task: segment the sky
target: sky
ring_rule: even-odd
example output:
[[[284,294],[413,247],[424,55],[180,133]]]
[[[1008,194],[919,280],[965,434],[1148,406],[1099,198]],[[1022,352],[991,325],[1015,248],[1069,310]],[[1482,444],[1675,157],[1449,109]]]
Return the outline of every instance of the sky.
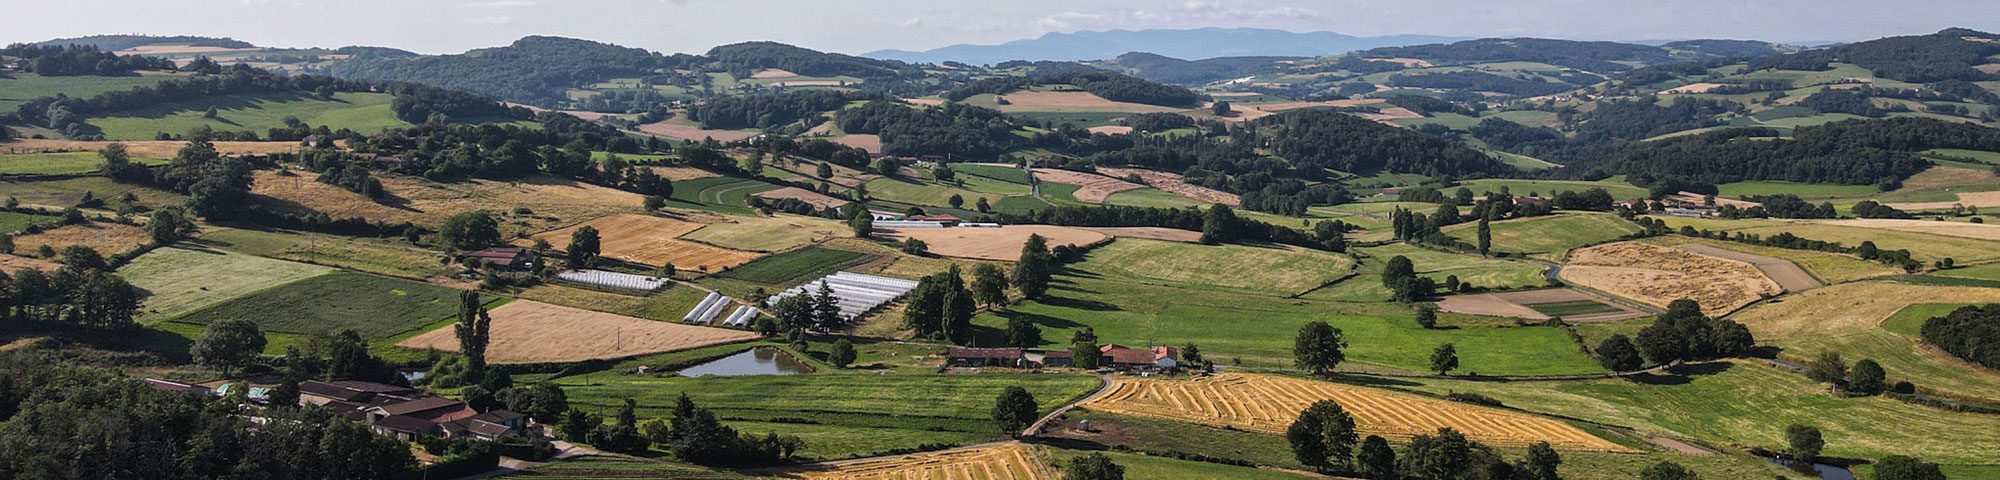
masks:
[[[263,46],[292,47],[385,46],[432,54],[503,45],[525,35],[554,35],[590,39],[670,53],[699,53],[715,45],[754,40],[773,40],[821,50],[856,54],[886,48],[921,50],[959,43],[988,44],[1082,30],[1223,27],[1253,27],[1300,31],[1327,31],[1360,36],[1415,34],[1476,37],[1523,36],[1592,40],[1753,39],[1796,43],[1863,40],[1893,35],[1927,33],[1953,26],[2000,32],[2000,1],[1988,0],[1449,0],[599,0],[0,0],[0,42],[22,42],[94,34],[138,33],[160,35],[229,36]]]

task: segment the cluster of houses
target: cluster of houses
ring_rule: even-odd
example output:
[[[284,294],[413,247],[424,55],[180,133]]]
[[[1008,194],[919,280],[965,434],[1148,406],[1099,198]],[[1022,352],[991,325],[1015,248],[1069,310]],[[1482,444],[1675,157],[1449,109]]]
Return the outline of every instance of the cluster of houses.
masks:
[[[952,367],[996,367],[1019,368],[1069,367],[1075,365],[1073,352],[1066,350],[1053,350],[1034,352],[1020,348],[980,348],[951,346],[946,353],[946,365]],[[1181,368],[1178,349],[1167,346],[1158,346],[1147,348],[1133,348],[1115,344],[1106,344],[1099,348],[1097,365],[1117,371],[1135,373],[1157,373],[1177,371]]]
[[[329,408],[352,420],[368,424],[375,433],[407,441],[423,437],[467,438],[490,440],[529,435],[527,416],[506,410],[476,411],[464,402],[436,396],[421,394],[412,388],[363,381],[307,381],[299,385],[299,405]],[[158,390],[178,392],[204,398],[226,395],[226,391],[216,391],[204,386],[149,378],[144,383]],[[268,401],[268,388],[253,388],[247,395],[254,402]],[[223,385],[224,390],[234,385]]]
[[[1650,203],[1643,199],[1632,199],[1618,204],[1635,211],[1654,211],[1670,216],[1690,218],[1709,218],[1717,216],[1723,206],[1734,206],[1739,209],[1746,209],[1763,205],[1759,203],[1743,200],[1724,198],[1683,191]]]

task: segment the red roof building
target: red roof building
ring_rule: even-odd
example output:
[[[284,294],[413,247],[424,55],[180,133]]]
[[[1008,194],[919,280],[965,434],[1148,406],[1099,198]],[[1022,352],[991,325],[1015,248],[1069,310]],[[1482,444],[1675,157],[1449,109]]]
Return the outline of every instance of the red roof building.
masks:
[[[948,348],[947,355],[947,363],[956,366],[996,366],[1019,367],[1025,364],[1025,351],[1019,348],[974,348],[953,346]]]
[[[492,268],[507,270],[524,270],[532,268],[533,255],[528,249],[517,247],[493,247],[466,253],[463,257],[482,263]]]

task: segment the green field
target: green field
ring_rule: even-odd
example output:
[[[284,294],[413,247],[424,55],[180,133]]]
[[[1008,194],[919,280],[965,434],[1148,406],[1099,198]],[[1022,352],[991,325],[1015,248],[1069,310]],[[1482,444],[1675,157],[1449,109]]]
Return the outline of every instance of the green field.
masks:
[[[164,104],[92,117],[85,121],[100,129],[108,140],[153,140],[161,133],[181,135],[204,125],[219,131],[249,131],[263,136],[269,129],[283,127],[285,117],[295,117],[315,127],[324,126],[334,129],[350,129],[360,132],[376,132],[386,128],[412,126],[408,123],[396,118],[390,108],[391,95],[381,93],[338,93],[331,101],[322,101],[308,95],[292,93],[218,95],[193,101]],[[204,118],[204,112],[211,107],[219,111],[217,118]]]
[[[1934,272],[1930,275],[1944,277],[1970,279],[1977,280],[2000,281],[2000,263],[1989,263],[1970,267],[1956,268]]]
[[[295,281],[332,272],[330,268],[210,249],[192,244],[156,249],[133,260],[119,269],[117,273],[145,293],[143,311],[139,319],[143,323],[173,319],[189,312],[249,295],[268,288],[277,288]]]
[[[1399,243],[1378,246],[1355,248],[1353,252],[1365,256],[1354,278],[1308,294],[1305,298],[1350,302],[1385,302],[1390,300],[1391,292],[1378,281],[1384,265],[1393,256],[1404,256],[1410,259],[1418,273],[1442,285],[1448,277],[1455,276],[1462,282],[1485,288],[1513,288],[1541,286],[1548,283],[1542,273],[1546,268],[1539,264],[1525,261],[1497,259],[1452,253]]]
[[[52,206],[58,208],[70,206],[80,202],[84,194],[88,193],[99,199],[114,200],[129,192],[138,197],[141,203],[151,206],[177,205],[185,203],[187,197],[173,192],[155,189],[133,184],[115,182],[101,176],[85,176],[52,180],[0,180],[0,196],[15,197],[24,204]]]
[[[874,256],[863,253],[818,246],[809,246],[798,250],[761,258],[719,274],[718,277],[770,285],[795,285],[871,259]]]
[[[437,253],[409,245],[401,241],[314,234],[285,230],[257,230],[225,227],[207,229],[197,236],[203,243],[226,250],[254,255],[411,278],[421,278],[446,275],[456,272],[456,267],[439,264]]]
[[[456,314],[459,290],[429,284],[374,275],[342,272],[307,278],[188,313],[176,322],[204,325],[226,319],[249,319],[259,324],[265,331],[299,334],[307,334],[318,330],[333,331],[351,329],[368,339],[381,339],[414,332]]]
[[[1567,191],[1581,192],[1593,188],[1603,188],[1618,200],[1647,197],[1648,193],[1645,189],[1619,181],[1606,180],[1601,181],[1495,179],[1483,179],[1461,182],[1461,186],[1470,189],[1476,194],[1487,192],[1499,192],[1504,187],[1513,196],[1527,196],[1537,194],[1544,198],[1551,198],[1556,192]],[[1455,191],[1454,187],[1443,189],[1448,192]]]
[[[1827,456],[1875,459],[1891,454],[1913,455],[1939,463],[1991,463],[1991,452],[2000,450],[2000,438],[1991,435],[2000,425],[2000,417],[1932,409],[1881,397],[1844,398],[1828,395],[1826,389],[1797,373],[1747,360],[1678,367],[1674,374],[1637,376],[1632,379],[1521,383],[1423,379],[1410,380],[1411,388],[1435,393],[1474,392],[1493,397],[1512,407],[1630,427],[1645,433],[1674,433],[1713,443],[1782,448],[1784,427],[1793,423],[1817,426],[1825,435]]]
[[[980,345],[1001,345],[1001,331],[1010,317],[1034,321],[1043,331],[1042,346],[1065,345],[1073,331],[1093,327],[1101,342],[1135,345],[1181,345],[1193,342],[1220,365],[1240,359],[1244,366],[1266,368],[1291,368],[1294,334],[1309,321],[1325,321],[1344,331],[1349,344],[1345,369],[1378,371],[1421,372],[1428,368],[1431,349],[1439,343],[1455,342],[1465,370],[1493,374],[1559,374],[1596,372],[1602,370],[1576,348],[1561,330],[1549,327],[1477,327],[1454,329],[1422,329],[1414,323],[1414,310],[1401,304],[1322,301],[1311,295],[1307,300],[1164,285],[1155,280],[1125,276],[1094,252],[1082,262],[1069,265],[1065,274],[1057,276],[1047,297],[999,312],[983,314],[976,318]],[[1349,281],[1380,283],[1365,275]]]
[[[1307,478],[1300,475],[1281,471],[1152,456],[1132,453],[1110,452],[1096,452],[1105,454],[1115,463],[1125,468],[1125,478],[1140,479],[1195,478],[1223,480],[1274,480]],[[1057,449],[1051,453],[1058,465],[1088,452]]]
[[[1946,315],[1963,304],[1917,304],[1906,307],[1884,321],[1880,327],[1857,331],[1843,331],[1781,340],[1775,343],[1784,348],[1786,354],[1795,358],[1814,358],[1822,352],[1840,352],[1849,363],[1865,358],[1873,359],[1882,364],[1891,381],[1909,381],[1920,386],[2000,401],[2000,372],[1979,367],[1934,349],[1920,348],[1919,331],[1924,321],[1933,317]]]
[[[21,104],[33,99],[61,94],[77,98],[90,98],[103,93],[128,90],[134,87],[155,85],[169,77],[161,76],[67,76],[49,77],[33,74],[20,73],[0,78],[0,111],[13,111]]]
[[[1154,188],[1142,188],[1114,193],[1106,198],[1105,204],[1136,207],[1165,208],[1184,208],[1192,206],[1206,206],[1206,203],[1168,192]]]
[[[0,155],[0,175],[75,175],[99,172],[104,160],[97,152],[63,152],[61,153],[39,153]],[[133,158],[134,163],[149,165],[165,164],[166,160]]]
[[[1782,194],[1791,194],[1807,199],[1854,197],[1861,197],[1878,193],[1878,187],[1871,185],[1811,184],[1776,181],[1747,181],[1717,185],[1720,197],[1729,198]]]
[[[31,225],[48,225],[60,221],[60,217],[44,215],[39,215],[5,211],[0,211],[0,234],[11,234],[23,231]]]
[[[1327,252],[1280,246],[1208,245],[1124,238],[1092,251],[1091,261],[1106,273],[1189,288],[1202,289],[1216,288],[1244,292],[1277,295],[1292,295],[1316,288],[1348,273],[1354,262],[1348,257]]]
[[[951,166],[955,172],[1018,184],[1026,184],[1030,181],[1027,172],[1019,168],[1010,166],[967,164],[955,164]]]
[[[1586,213],[1564,213],[1555,215],[1506,220],[1490,223],[1492,251],[1526,255],[1549,260],[1559,260],[1571,249],[1614,240],[1625,235],[1638,232],[1639,228],[1634,224],[1610,214]],[[1458,224],[1445,228],[1444,232],[1451,237],[1470,243],[1477,243],[1477,221]]]
[[[669,206],[717,211],[726,213],[749,214],[755,213],[747,207],[747,199],[750,195],[779,188],[775,185],[761,181],[731,177],[720,176],[674,182],[674,189],[669,202]]]
[[[752,433],[798,434],[807,441],[806,456],[822,459],[851,458],[897,448],[912,448],[926,443],[971,444],[1002,439],[989,418],[993,400],[1005,386],[1023,386],[1040,401],[1044,412],[1096,389],[1098,381],[1090,376],[986,372],[976,375],[936,375],[931,369],[919,368],[910,373],[836,369],[814,360],[816,372],[802,375],[688,378],[668,373],[641,375],[630,373],[635,365],[664,363],[655,357],[637,358],[602,371],[553,380],[564,388],[572,407],[609,414],[627,398],[637,399],[640,420],[668,417],[678,395],[685,393],[701,406],[714,410],[726,423]],[[810,419],[810,423],[772,422],[784,418]]]
[[[677,478],[700,479],[723,479],[752,478],[725,471],[667,462],[634,460],[604,456],[580,456],[538,465],[528,469],[508,474],[504,478],[529,478],[541,480],[599,480],[609,478],[648,478],[671,479]]]
[[[983,197],[998,210],[1002,202],[1009,195],[991,194],[941,184],[893,178],[883,178],[870,181],[864,184],[870,198],[915,205],[940,206],[948,206],[948,198],[954,195],[960,196],[963,201],[964,208],[971,208]],[[1044,190],[1048,190],[1046,184]]]

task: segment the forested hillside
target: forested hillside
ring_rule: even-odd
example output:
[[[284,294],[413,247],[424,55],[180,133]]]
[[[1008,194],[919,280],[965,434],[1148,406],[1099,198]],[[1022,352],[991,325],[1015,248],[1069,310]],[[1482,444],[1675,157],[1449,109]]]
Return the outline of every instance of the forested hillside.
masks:
[[[588,82],[624,75],[646,75],[656,68],[671,67],[679,62],[649,51],[584,40],[530,35],[508,46],[471,51],[464,54],[402,58],[367,57],[336,63],[326,73],[348,79],[413,82],[467,90],[499,98],[530,103],[564,98],[566,89]]]

